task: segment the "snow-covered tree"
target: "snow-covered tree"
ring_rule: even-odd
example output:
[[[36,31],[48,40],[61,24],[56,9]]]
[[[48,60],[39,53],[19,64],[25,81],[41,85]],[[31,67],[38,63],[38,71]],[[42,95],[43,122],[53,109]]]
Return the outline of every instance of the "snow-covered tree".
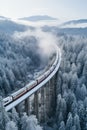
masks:
[[[65,124],[63,120],[60,124],[59,130],[65,130],[66,128],[65,129]]]
[[[76,114],[74,117],[74,125],[76,128],[76,130],[81,130],[80,124],[80,120],[78,115]]]
[[[86,60],[83,70],[83,74],[87,79],[87,62]]]
[[[73,126],[72,125],[71,130],[77,130],[76,127],[77,126]]]
[[[18,130],[17,126],[16,126],[15,122],[11,121],[9,121],[6,125],[6,126],[5,130]]]
[[[73,118],[71,112],[70,114],[69,112],[68,117],[66,124],[66,130],[71,130],[73,125]]]
[[[10,121],[10,120],[7,113],[5,111],[3,104],[2,97],[0,95],[0,128],[1,130],[5,130],[6,123],[9,121]]]
[[[57,99],[57,103],[56,114],[57,121],[60,122],[66,118],[66,110],[67,108],[65,99],[60,96],[62,95],[58,95]]]
[[[42,129],[38,124],[38,120],[37,122],[36,116],[32,115],[28,117],[25,113],[21,119],[21,130],[42,130]]]
[[[75,100],[72,104],[71,109],[72,115],[78,114],[77,113],[77,105],[78,105],[76,101]]]
[[[19,122],[19,115],[16,111],[14,107],[12,110],[12,114],[11,115],[12,121],[16,123],[17,126]]]
[[[84,103],[84,107],[87,108],[87,97],[85,97]]]
[[[85,85],[83,84],[81,88],[81,93],[80,94],[82,101],[84,100],[87,94],[87,90]]]
[[[71,83],[70,87],[72,91],[73,90],[75,93],[78,83],[78,77],[76,73],[75,72],[72,76]]]

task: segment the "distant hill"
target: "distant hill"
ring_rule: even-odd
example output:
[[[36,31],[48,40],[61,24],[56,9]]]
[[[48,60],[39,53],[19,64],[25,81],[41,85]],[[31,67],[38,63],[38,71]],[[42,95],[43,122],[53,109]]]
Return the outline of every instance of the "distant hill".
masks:
[[[21,18],[18,19],[20,20],[33,21],[33,22],[37,21],[50,20],[58,20],[55,18],[51,17],[47,15],[35,15],[37,16],[33,16]]]
[[[82,27],[77,28],[73,28],[69,27],[70,28],[66,27],[68,28],[63,27],[65,28],[61,28],[57,26],[48,26],[46,25],[42,27],[42,31],[47,32],[53,32],[55,34],[59,36],[62,35],[66,34],[71,35],[76,35],[74,36],[78,35],[85,36],[87,37],[87,27],[82,28]]]
[[[0,20],[8,20],[11,19],[3,16],[0,16]]]
[[[87,19],[81,19],[77,20],[73,20],[63,23],[63,25],[76,24],[80,24],[87,23]]]
[[[4,16],[0,16],[0,19],[5,19],[5,17]]]
[[[81,28],[63,28],[61,29],[60,27],[59,32],[62,33],[63,33],[71,35],[76,35],[87,36],[87,27],[83,28],[79,27]]]
[[[4,32],[10,34],[14,33],[15,31],[22,32],[27,30],[28,29],[33,30],[31,29],[35,29],[31,26],[23,25],[15,22],[11,20],[8,18],[6,18],[2,16],[0,16],[0,32]]]

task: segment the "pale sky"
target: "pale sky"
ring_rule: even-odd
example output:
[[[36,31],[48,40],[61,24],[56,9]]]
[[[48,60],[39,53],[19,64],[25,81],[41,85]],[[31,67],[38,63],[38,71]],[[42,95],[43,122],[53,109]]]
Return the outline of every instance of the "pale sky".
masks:
[[[87,18],[87,0],[0,0],[0,15],[11,18],[15,18],[24,17],[35,15],[47,15],[55,17],[61,19],[66,19],[66,20],[70,19],[74,19]]]

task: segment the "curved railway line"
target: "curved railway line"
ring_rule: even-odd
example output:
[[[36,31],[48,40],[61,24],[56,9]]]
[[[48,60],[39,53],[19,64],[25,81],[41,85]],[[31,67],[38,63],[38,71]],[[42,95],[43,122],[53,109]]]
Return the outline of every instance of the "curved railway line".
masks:
[[[55,60],[53,64],[49,69],[50,70],[48,70],[42,75],[35,80],[29,83],[24,87],[17,91],[11,94],[9,94],[11,95],[3,99],[5,110],[8,111],[19,104],[20,103],[34,93],[40,88],[43,86],[55,75],[59,68],[61,60],[61,53],[58,47],[56,45],[56,56]]]

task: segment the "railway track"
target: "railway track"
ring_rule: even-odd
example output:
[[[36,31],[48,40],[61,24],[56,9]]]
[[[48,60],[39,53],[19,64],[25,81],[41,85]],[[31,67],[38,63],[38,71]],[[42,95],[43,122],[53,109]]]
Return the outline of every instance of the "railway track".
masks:
[[[9,96],[3,99],[5,110],[8,111],[19,104],[20,103],[31,95],[35,93],[36,91],[42,87],[55,75],[59,68],[61,60],[61,53],[58,47],[56,47],[56,57],[54,62],[52,66],[42,75],[35,80],[30,83],[29,83],[21,89],[13,93]]]

